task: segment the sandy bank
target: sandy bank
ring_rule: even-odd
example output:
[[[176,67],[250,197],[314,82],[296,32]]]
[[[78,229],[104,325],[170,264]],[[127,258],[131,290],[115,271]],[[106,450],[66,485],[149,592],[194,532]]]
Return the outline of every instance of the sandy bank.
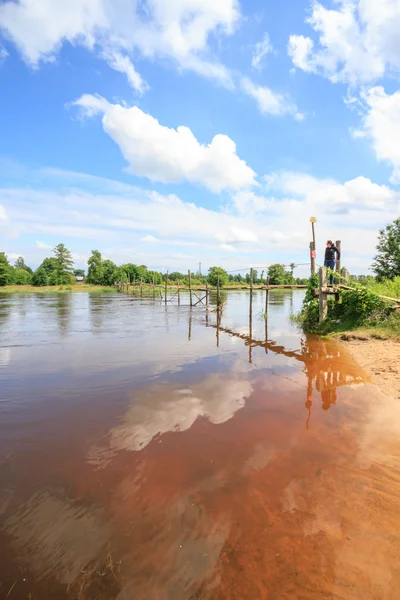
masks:
[[[358,363],[369,375],[374,383],[376,383],[385,393],[400,399],[400,339],[394,339],[380,340],[371,338],[361,339],[356,336],[343,336],[342,339],[346,348]]]

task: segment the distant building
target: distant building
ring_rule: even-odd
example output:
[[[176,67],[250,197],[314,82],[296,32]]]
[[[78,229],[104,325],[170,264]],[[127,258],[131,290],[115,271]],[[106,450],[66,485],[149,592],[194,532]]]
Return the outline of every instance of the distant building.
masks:
[[[76,283],[83,283],[84,281],[84,277],[82,276],[78,276],[74,279],[76,279]]]

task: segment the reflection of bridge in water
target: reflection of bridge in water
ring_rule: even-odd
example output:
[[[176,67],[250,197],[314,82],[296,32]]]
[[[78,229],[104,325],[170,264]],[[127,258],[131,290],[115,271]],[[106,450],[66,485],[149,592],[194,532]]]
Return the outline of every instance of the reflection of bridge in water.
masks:
[[[313,402],[314,381],[315,383],[315,391],[320,394],[323,410],[329,410],[332,405],[336,404],[338,387],[363,383],[367,381],[367,376],[352,358],[346,353],[338,342],[331,340],[325,340],[316,336],[311,336],[300,340],[300,350],[289,350],[276,342],[268,339],[268,326],[266,318],[265,340],[258,340],[252,337],[252,324],[250,319],[249,328],[249,334],[243,334],[221,326],[221,315],[217,315],[217,323],[210,325],[206,318],[206,325],[216,329],[217,346],[219,346],[221,334],[226,334],[232,337],[241,339],[249,349],[249,363],[253,363],[253,348],[264,348],[266,355],[270,352],[301,362],[303,366],[302,371],[307,378],[306,401],[305,406],[308,412],[306,426],[309,427]]]

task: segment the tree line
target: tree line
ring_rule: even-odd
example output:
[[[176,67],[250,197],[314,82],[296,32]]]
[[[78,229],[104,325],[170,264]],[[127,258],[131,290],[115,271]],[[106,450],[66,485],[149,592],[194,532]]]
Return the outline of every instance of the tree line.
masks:
[[[87,276],[83,269],[74,269],[74,263],[71,252],[61,242],[53,250],[53,256],[44,259],[35,272],[26,264],[23,257],[19,257],[12,266],[5,253],[0,251],[0,286],[11,285],[55,286],[62,285],[71,285],[78,278],[84,278],[86,283],[102,286],[112,286],[116,281],[129,282],[140,282],[147,284],[161,284],[168,277],[168,282],[188,285],[188,275],[176,271],[168,274],[150,270],[145,266],[128,263],[118,266],[111,260],[103,258],[99,250],[93,250],[88,262]],[[379,231],[377,250],[372,269],[377,281],[392,280],[400,276],[400,217]],[[255,285],[264,283],[268,280],[270,284],[276,285],[305,284],[308,279],[294,277],[295,263],[288,268],[277,263],[260,272],[253,268],[253,281]],[[197,272],[190,277],[194,285],[208,283],[215,287],[219,278],[221,287],[231,284],[250,284],[250,273],[229,273],[221,267],[210,267],[207,276]],[[371,276],[360,275],[357,280],[367,283]]]

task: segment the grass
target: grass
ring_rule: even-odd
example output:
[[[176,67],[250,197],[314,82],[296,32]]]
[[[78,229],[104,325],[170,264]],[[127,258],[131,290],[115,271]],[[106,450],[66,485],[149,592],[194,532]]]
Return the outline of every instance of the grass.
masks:
[[[400,277],[396,277],[392,280],[385,280],[381,282],[373,281],[369,281],[367,284],[367,289],[374,293],[394,298],[400,298]]]
[[[110,293],[116,290],[112,287],[98,286],[87,284],[74,284],[72,285],[50,286],[37,287],[30,285],[12,285],[0,287],[0,293],[34,293],[38,294],[45,293],[70,293],[89,292]]]

